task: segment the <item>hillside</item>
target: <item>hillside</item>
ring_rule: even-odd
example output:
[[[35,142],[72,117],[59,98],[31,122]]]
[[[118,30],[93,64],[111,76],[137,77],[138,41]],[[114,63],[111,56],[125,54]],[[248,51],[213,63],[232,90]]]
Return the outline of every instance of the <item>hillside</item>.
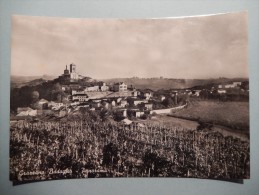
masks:
[[[37,76],[13,76],[12,74],[11,79],[11,88],[19,88],[25,86],[35,86],[40,84],[49,80],[52,80],[56,78],[56,76],[47,75]]]
[[[233,129],[241,131],[245,133],[249,133],[249,102],[225,102],[205,101],[194,101],[185,109],[181,110],[174,112],[176,113],[171,114],[172,116],[191,120],[200,120],[202,121],[211,123],[226,126],[224,127],[229,127]]]
[[[245,81],[249,79],[239,78],[230,79],[226,78],[208,79],[179,79],[159,78],[143,78],[133,77],[131,78],[122,78],[104,79],[103,81],[107,83],[111,83],[124,81],[128,86],[131,85],[135,86],[137,89],[141,89],[148,88],[153,90],[164,89],[175,89],[194,88],[201,88],[201,86],[212,86],[216,84],[221,84],[236,81]]]

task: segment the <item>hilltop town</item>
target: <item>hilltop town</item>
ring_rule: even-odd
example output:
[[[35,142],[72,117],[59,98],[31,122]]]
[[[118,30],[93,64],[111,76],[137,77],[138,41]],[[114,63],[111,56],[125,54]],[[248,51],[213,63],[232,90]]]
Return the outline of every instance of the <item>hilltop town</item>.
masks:
[[[106,117],[110,117],[118,121],[127,118],[131,119],[138,118],[145,119],[153,114],[169,114],[180,109],[187,107],[193,100],[208,99],[222,101],[248,101],[248,94],[249,90],[248,85],[248,81],[241,81],[236,80],[231,82],[211,83],[206,85],[196,86],[191,88],[175,89],[162,89],[154,90],[147,88],[138,89],[131,84],[126,83],[122,80],[119,82],[111,82],[107,83],[102,81],[97,81],[90,78],[82,76],[77,72],[77,68],[75,64],[70,64],[69,67],[66,66],[63,73],[57,78],[51,81],[37,80],[36,84],[28,88],[28,85],[18,89],[13,89],[11,93],[11,101],[17,102],[12,104],[12,119],[18,119],[22,117],[31,117],[50,116],[63,117],[83,109],[99,112]],[[24,93],[25,101],[22,101],[21,93]],[[19,101],[15,100],[18,92]]]

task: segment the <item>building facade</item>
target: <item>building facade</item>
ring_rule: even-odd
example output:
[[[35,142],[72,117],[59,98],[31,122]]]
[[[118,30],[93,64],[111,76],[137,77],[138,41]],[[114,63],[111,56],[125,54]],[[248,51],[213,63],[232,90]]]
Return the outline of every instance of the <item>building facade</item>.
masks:
[[[123,82],[118,82],[120,83],[115,83],[113,87],[115,92],[122,91],[127,91],[127,85]]]
[[[76,65],[74,64],[70,64],[69,71],[67,66],[66,64],[66,69],[65,69],[63,74],[61,76],[60,75],[58,79],[61,84],[68,84],[72,82],[77,82],[79,78],[79,76],[76,70]]]

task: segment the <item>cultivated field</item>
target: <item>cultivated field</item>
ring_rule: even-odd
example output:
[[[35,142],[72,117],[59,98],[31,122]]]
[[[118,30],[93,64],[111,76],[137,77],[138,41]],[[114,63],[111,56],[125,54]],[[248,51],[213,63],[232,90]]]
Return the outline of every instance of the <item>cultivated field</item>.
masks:
[[[241,130],[247,132],[249,132],[249,103],[247,102],[223,102],[203,101],[195,101],[190,104],[187,108],[172,113],[172,116],[188,119],[193,120],[200,120],[206,122],[210,122],[216,124],[221,125],[232,128],[232,129]]]

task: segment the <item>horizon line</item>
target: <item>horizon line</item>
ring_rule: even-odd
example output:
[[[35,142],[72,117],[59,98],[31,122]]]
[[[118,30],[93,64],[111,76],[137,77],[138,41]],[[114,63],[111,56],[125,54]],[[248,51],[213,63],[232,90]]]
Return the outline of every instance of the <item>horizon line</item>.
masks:
[[[100,78],[93,78],[90,76],[82,76],[85,77],[89,77],[95,80],[101,80],[101,79],[105,80],[110,79],[128,79],[132,78],[147,79],[157,78],[158,79],[177,79],[194,80],[198,80],[215,79],[249,79],[249,77],[226,77],[222,76],[218,77],[198,78],[191,78],[173,77],[156,76],[148,77],[131,76],[129,77],[118,77]],[[46,74],[40,75],[14,75],[10,74],[11,77],[41,77],[41,78],[45,76],[53,77],[57,77],[57,78],[61,75],[50,75]]]

